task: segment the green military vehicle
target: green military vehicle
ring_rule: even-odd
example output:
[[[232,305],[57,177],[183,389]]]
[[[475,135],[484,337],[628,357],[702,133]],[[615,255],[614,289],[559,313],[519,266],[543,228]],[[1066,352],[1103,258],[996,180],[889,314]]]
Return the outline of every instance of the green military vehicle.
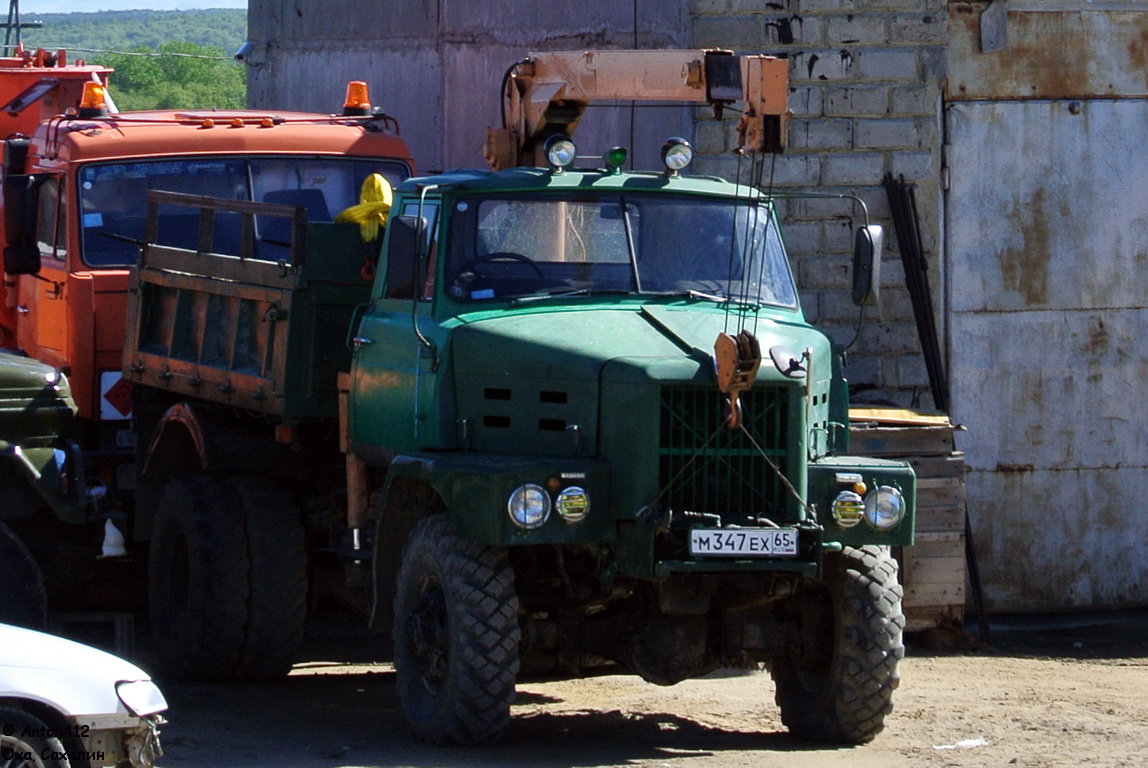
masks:
[[[66,604],[83,585],[73,576],[99,550],[100,530],[88,524],[83,464],[77,446],[66,440],[76,409],[67,378],[51,366],[12,353],[0,352],[0,545],[0,622],[41,629],[46,624],[49,597],[53,605]]]
[[[134,530],[150,532],[151,627],[167,673],[193,679],[270,677],[286,673],[302,632],[307,590],[332,589],[362,606],[393,655],[402,707],[415,735],[433,742],[484,743],[504,733],[520,676],[584,676],[623,669],[665,686],[724,667],[769,667],[785,724],[802,737],[845,743],[867,742],[881,730],[899,679],[903,620],[893,547],[913,543],[915,484],[908,464],[847,456],[847,389],[831,341],[805,322],[779,228],[775,199],[755,188],[688,174],[689,144],[668,142],[663,172],[620,172],[621,151],[579,169],[573,144],[558,135],[547,143],[550,167],[450,173],[407,180],[396,188],[383,242],[364,247],[356,225],[306,223],[305,209],[152,192],[148,240],[131,290],[124,376],[134,381],[141,484]],[[198,208],[199,244],[195,250],[163,245],[164,215]],[[287,219],[291,258],[261,259],[256,235],[271,219]],[[240,237],[233,253],[212,252],[214,234],[225,219]],[[859,228],[858,265],[874,258],[871,227]]]

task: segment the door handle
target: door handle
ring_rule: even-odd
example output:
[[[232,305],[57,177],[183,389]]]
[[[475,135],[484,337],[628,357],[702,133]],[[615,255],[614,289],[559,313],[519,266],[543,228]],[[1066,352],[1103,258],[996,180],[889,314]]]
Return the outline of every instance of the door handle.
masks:
[[[17,312],[20,314],[26,315],[30,313],[30,309],[25,305],[18,305],[16,308]]]
[[[374,343],[373,339],[362,337],[355,337],[351,340],[353,349],[357,351],[363,347]]]

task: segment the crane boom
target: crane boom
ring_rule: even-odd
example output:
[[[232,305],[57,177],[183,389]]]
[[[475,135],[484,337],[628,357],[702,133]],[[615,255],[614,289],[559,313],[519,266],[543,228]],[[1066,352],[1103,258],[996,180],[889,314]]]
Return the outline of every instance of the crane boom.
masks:
[[[739,148],[751,152],[780,152],[784,149],[787,112],[788,60],[762,55],[738,56],[727,50],[696,49],[692,50],[618,50],[532,53],[509,68],[502,85],[503,128],[488,130],[485,155],[492,168],[542,164],[541,146],[548,137],[558,133],[573,134],[590,102],[607,100],[668,101],[711,104],[718,119],[725,107],[740,101]]]

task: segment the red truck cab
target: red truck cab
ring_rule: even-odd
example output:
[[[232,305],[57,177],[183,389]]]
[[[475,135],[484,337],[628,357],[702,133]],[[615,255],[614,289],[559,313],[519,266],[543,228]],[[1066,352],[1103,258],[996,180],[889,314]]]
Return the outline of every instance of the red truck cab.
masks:
[[[54,56],[34,55],[0,60],[0,99],[11,99],[0,121],[10,121],[4,145],[4,282],[0,307],[0,347],[15,348],[68,373],[89,449],[112,453],[130,450],[131,390],[120,376],[129,275],[145,239],[147,191],[157,189],[230,199],[278,203],[306,208],[309,220],[328,221],[358,201],[363,179],[376,172],[395,184],[413,173],[413,163],[394,119],[362,104],[349,104],[342,115],[243,110],[177,110],[120,113],[92,87],[93,95],[80,97],[86,82],[105,86],[110,69],[68,64],[63,51]],[[286,255],[290,238],[279,219],[256,224],[257,258],[276,260]],[[199,227],[195,218],[161,211],[160,227],[168,242],[195,244]],[[218,226],[214,238],[239,238],[237,216],[234,229]],[[13,102],[23,108],[13,116]]]

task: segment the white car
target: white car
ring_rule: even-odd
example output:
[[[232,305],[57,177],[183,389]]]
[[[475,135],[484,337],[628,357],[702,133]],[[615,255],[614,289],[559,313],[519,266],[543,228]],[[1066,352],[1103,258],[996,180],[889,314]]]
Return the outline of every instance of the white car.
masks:
[[[162,753],[159,742],[160,713],[168,708],[162,693],[143,670],[121,658],[68,639],[0,623],[0,768],[88,768],[96,766],[151,768]]]

